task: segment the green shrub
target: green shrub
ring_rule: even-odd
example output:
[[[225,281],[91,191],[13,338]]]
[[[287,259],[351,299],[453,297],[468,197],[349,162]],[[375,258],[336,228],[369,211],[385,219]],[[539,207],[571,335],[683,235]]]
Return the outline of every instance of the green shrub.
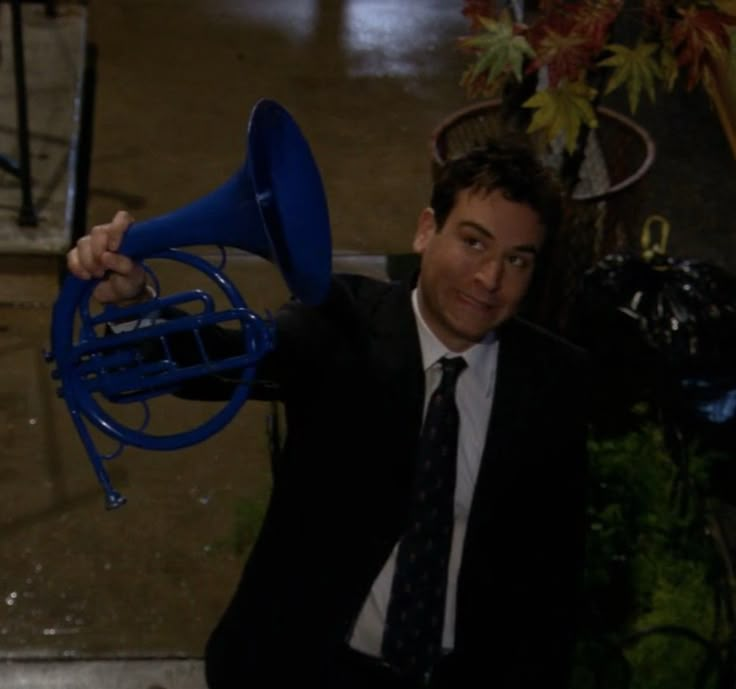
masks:
[[[616,437],[595,438],[590,441],[591,483],[588,544],[582,628],[575,663],[574,688],[688,689],[716,687],[716,674],[708,648],[719,652],[731,631],[723,620],[723,607],[731,607],[731,601],[717,597],[723,569],[711,531],[711,506],[708,483],[712,457],[693,446],[673,448],[665,440],[662,426],[648,417],[642,408],[639,427]]]

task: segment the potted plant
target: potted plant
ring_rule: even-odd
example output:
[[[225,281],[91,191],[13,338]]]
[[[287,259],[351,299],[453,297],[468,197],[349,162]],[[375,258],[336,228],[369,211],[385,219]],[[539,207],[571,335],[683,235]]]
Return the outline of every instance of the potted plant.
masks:
[[[500,5],[494,0],[464,0],[462,12],[470,20],[470,33],[460,39],[460,46],[471,58],[461,80],[471,97],[500,97],[512,105],[516,115],[528,113],[526,128],[529,133],[538,132],[547,143],[560,139],[568,156],[578,150],[588,130],[598,128],[597,108],[602,97],[620,89],[625,90],[630,112],[634,115],[643,96],[655,101],[657,88],[673,89],[680,83],[689,91],[701,84],[712,90],[720,66],[728,59],[730,43],[729,30],[736,22],[736,4],[731,0],[540,0],[522,16],[509,5]]]

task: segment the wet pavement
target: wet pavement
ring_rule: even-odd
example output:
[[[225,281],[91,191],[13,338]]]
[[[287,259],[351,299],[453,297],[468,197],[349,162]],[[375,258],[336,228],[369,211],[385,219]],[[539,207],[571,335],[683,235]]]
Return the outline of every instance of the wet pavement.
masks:
[[[87,225],[105,221],[121,207],[144,219],[184,205],[223,183],[244,162],[246,124],[251,108],[262,96],[277,99],[294,115],[308,139],[321,170],[329,203],[337,267],[384,274],[383,255],[409,251],[416,217],[429,193],[431,131],[448,113],[468,103],[458,84],[463,62],[454,42],[467,28],[458,2],[443,0],[155,0],[106,0],[89,4],[59,3],[60,17],[84,15],[86,36],[99,50]],[[130,448],[110,464],[111,477],[130,502],[122,509],[106,513],[101,493],[63,402],[58,399],[41,352],[47,347],[51,307],[58,290],[60,243],[56,240],[34,255],[8,246],[0,256],[0,558],[0,659],[0,687],[202,687],[199,659],[208,634],[233,591],[253,533],[242,524],[256,524],[269,488],[265,404],[251,401],[221,433],[202,444],[169,454]],[[277,270],[264,261],[234,254],[227,269],[253,310],[275,309],[287,294]],[[161,400],[154,411],[163,428],[201,423],[214,412],[211,404]],[[51,200],[69,189],[59,161],[46,169],[39,159],[36,184],[55,191],[41,196],[41,214],[68,213],[53,209]],[[160,267],[167,289],[176,290],[189,279],[169,267]],[[55,230],[69,240],[68,217]],[[51,32],[54,19],[33,19]],[[4,108],[13,102],[4,91]],[[6,191],[14,186],[1,176]]]

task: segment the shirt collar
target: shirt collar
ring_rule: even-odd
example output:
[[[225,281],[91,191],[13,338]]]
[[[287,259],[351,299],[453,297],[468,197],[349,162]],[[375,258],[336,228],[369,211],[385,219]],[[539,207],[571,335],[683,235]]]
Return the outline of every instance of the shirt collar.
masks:
[[[419,336],[423,369],[425,373],[444,356],[454,357],[461,355],[466,361],[468,367],[475,379],[487,381],[485,393],[489,398],[492,392],[493,376],[497,358],[498,341],[495,331],[491,331],[479,342],[460,353],[451,351],[439,340],[426,323],[420,312],[418,304],[418,286],[412,292],[411,299]]]

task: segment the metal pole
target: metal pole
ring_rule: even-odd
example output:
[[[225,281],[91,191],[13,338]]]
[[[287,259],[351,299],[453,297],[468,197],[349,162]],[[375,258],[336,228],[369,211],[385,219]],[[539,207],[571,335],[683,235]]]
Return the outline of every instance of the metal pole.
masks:
[[[22,200],[18,223],[22,226],[35,226],[39,223],[32,201],[27,102],[27,93],[25,79],[25,71],[21,11],[21,0],[11,0],[13,42],[18,130],[18,141],[20,158],[19,171],[22,193]]]

